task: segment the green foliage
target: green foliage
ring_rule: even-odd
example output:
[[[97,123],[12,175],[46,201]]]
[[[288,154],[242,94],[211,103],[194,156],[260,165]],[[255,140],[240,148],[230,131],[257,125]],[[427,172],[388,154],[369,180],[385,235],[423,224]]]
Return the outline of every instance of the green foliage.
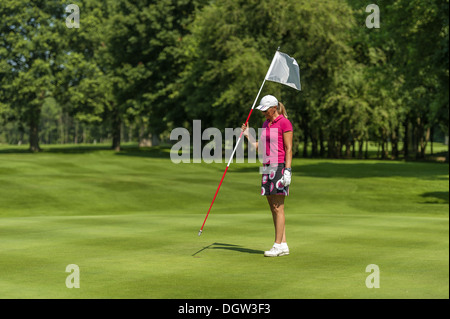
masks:
[[[100,51],[102,68],[110,83],[112,89],[113,101],[108,110],[115,124],[119,124],[125,119],[132,121],[137,118],[150,125],[149,132],[158,134],[163,131],[166,124],[163,119],[165,110],[170,106],[167,100],[167,86],[177,75],[179,71],[179,64],[173,49],[181,39],[184,34],[188,22],[197,2],[189,0],[181,1],[168,0],[162,1],[142,1],[138,2],[122,0],[108,2],[109,17],[105,24],[105,43]]]
[[[6,0],[0,6],[0,31],[1,63],[0,76],[2,91],[1,96],[3,105],[7,103],[9,107],[9,112],[11,116],[25,123],[30,129],[30,149],[34,151],[40,150],[37,137],[39,118],[44,99],[52,95],[55,89],[55,75],[62,69],[58,63],[60,57],[63,53],[63,26],[61,22],[64,8],[63,1],[56,0],[33,3],[26,1],[16,1]]]
[[[435,129],[448,136],[448,0],[408,1],[374,1],[380,8],[381,26],[378,30],[365,27],[367,2],[360,0],[312,1],[264,0],[238,1],[174,0],[152,1],[110,0],[106,1],[82,0],[74,1],[81,9],[81,25],[78,30],[65,27],[65,2],[56,0],[32,2],[5,0],[0,3],[0,121],[10,129],[12,123],[17,123],[16,130],[30,137],[30,149],[38,150],[39,123],[45,101],[52,98],[60,116],[59,124],[72,126],[63,130],[70,133],[78,125],[101,134],[103,139],[112,139],[114,148],[118,149],[125,130],[129,140],[139,140],[168,133],[172,128],[179,126],[190,127],[193,119],[202,119],[202,127],[237,127],[243,122],[259,88],[275,51],[279,47],[300,62],[302,89],[301,93],[275,83],[266,83],[262,94],[274,94],[285,104],[295,129],[294,141],[302,141],[305,147],[312,143],[312,156],[348,157],[350,148],[355,149],[355,142],[362,144],[375,140],[384,150],[382,156],[388,156],[387,145],[392,144],[392,157],[416,155],[421,157]],[[259,127],[261,118],[256,115],[251,118],[250,125]],[[398,145],[402,141],[405,148],[400,151]]]

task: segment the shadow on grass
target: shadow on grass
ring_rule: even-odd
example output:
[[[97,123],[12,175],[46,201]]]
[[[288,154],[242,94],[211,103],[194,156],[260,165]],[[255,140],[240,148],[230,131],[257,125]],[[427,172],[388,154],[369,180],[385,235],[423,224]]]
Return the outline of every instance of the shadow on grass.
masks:
[[[372,161],[368,162],[347,160],[336,160],[336,162],[322,161],[318,160],[313,163],[309,163],[298,165],[293,165],[292,170],[293,174],[300,177],[304,176],[322,178],[359,178],[388,177],[411,177],[429,180],[448,180],[448,164],[435,162],[379,162],[375,163]],[[258,172],[258,167],[263,166],[260,164],[247,164],[243,166],[233,166],[232,170],[236,172],[245,173],[253,173]]]
[[[73,154],[78,154],[89,153],[98,151],[111,150],[111,146],[101,145],[60,145],[62,146],[54,145],[49,146],[43,145],[45,146],[41,146],[41,151],[37,153],[50,153]],[[36,154],[27,148],[17,147],[2,147],[0,150],[0,154]]]
[[[201,249],[193,254],[192,256],[195,256],[207,249],[220,249],[236,251],[244,253],[255,254],[263,254],[264,252],[265,251],[251,249],[242,247],[240,245],[236,245],[223,243],[213,243]]]
[[[447,180],[449,172],[448,169],[448,164],[436,163],[410,162],[400,162],[388,163],[384,162],[376,163],[365,163],[348,161],[339,163],[325,162],[303,165],[294,165],[291,170],[301,176],[305,176],[323,178],[362,178],[385,177],[408,177],[419,178],[429,180]]]
[[[32,152],[27,149],[23,148],[15,147],[11,148],[7,147],[9,148],[0,148],[0,154],[32,154]]]
[[[60,154],[78,154],[91,153],[101,151],[110,151],[119,156],[129,156],[151,158],[170,158],[170,147],[166,146],[143,147],[139,147],[136,145],[125,145],[121,146],[121,151],[117,152],[113,151],[110,145],[75,145],[45,145],[41,146],[41,153]],[[35,154],[28,149],[29,148],[23,147],[12,146],[0,147],[0,154]]]
[[[448,190],[447,192],[443,191],[445,192],[427,192],[422,194],[421,197],[425,198],[428,200],[427,201],[423,203],[430,204],[449,204],[449,194]]]
[[[115,155],[122,156],[128,156],[146,158],[157,158],[170,159],[170,146],[164,146],[142,147],[135,147],[123,147],[120,152],[116,152]]]
[[[92,145],[94,146],[79,146],[63,147],[59,147],[43,148],[42,152],[45,153],[70,154],[79,154],[90,153],[98,151],[104,151],[111,150],[111,147],[107,146],[96,146]]]

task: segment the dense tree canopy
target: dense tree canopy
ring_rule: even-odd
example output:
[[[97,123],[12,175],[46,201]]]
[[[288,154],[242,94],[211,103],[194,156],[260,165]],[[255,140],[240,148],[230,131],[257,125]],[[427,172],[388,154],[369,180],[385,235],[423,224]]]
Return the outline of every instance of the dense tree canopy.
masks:
[[[262,82],[273,55],[278,47],[298,60],[301,70],[302,92],[298,92],[274,83],[266,83],[262,94],[274,94],[285,104],[295,129],[294,140],[302,156],[364,157],[369,141],[380,144],[380,157],[423,157],[426,145],[436,134],[448,135],[448,0],[415,0],[375,1],[380,11],[380,28],[366,27],[366,1],[358,0],[313,1],[263,0],[238,1],[176,0],[151,1],[111,0],[105,1],[83,0],[72,2],[80,7],[80,28],[68,28],[65,23],[67,2],[57,0],[39,1],[3,0],[0,5],[0,142],[13,143],[29,142],[31,151],[39,151],[40,143],[53,143],[111,141],[113,149],[120,150],[120,140],[138,141],[144,146],[151,139],[167,138],[171,129],[181,126],[190,129],[194,119],[202,119],[202,127],[240,127]],[[255,127],[261,126],[261,118],[255,114],[249,124]]]

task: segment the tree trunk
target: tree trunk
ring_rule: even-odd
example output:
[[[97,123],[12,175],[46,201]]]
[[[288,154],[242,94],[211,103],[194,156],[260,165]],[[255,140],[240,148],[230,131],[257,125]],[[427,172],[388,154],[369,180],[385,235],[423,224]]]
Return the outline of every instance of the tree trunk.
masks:
[[[75,131],[74,140],[74,144],[78,144],[78,131],[79,127],[78,125],[78,121],[75,121]]]
[[[385,147],[386,143],[385,140],[382,140],[381,145],[381,159],[384,159],[382,160],[386,159],[386,156],[387,152]]]
[[[417,121],[415,138],[416,142],[415,148],[416,154],[416,159],[424,159],[425,157],[425,152],[426,146],[429,136],[429,129],[425,130],[425,128],[424,121],[419,117],[418,116]]]
[[[308,121],[309,122],[308,114],[304,114],[304,116],[302,116],[302,125],[301,129],[303,130],[303,144],[304,142],[302,155],[305,159],[308,155],[307,149],[308,147],[308,139],[310,132],[309,125]]]
[[[25,130],[22,123],[20,121],[18,129],[19,131],[19,138],[18,145],[22,145],[23,141],[23,137],[25,132]]]
[[[334,138],[330,135],[328,139],[328,154],[328,158],[334,158],[335,156],[335,143]]]
[[[420,159],[420,145],[422,133],[421,122],[420,118],[417,118],[415,123],[413,123],[413,147],[415,155],[416,160],[419,159]]]
[[[42,150],[41,149],[39,145],[39,117],[33,116],[29,124],[29,150],[33,152],[39,152]]]
[[[448,143],[447,146],[447,152],[445,162],[448,163],[449,163],[450,151],[450,143]]]
[[[351,159],[351,145],[352,145],[350,140],[348,139],[345,143],[345,158],[349,159],[350,157]]]
[[[361,138],[358,142],[359,147],[358,150],[358,158],[361,159],[363,158],[363,146],[364,140]]]
[[[356,158],[356,150],[355,143],[356,143],[354,138],[352,138],[351,142],[352,154],[352,158]]]
[[[323,132],[321,128],[319,130],[319,138],[320,152],[319,150],[320,154],[320,157],[324,157],[325,155],[325,147]]]
[[[434,126],[432,126],[430,130],[430,147],[431,155],[434,155],[433,145],[434,141]]]
[[[310,138],[312,143],[312,157],[317,157],[318,155],[318,140],[316,136],[316,134],[311,134]]]
[[[427,128],[426,132],[425,130],[425,136],[422,135],[421,140],[420,151],[421,157],[423,160],[426,156],[426,149],[430,136],[430,128]]]
[[[365,156],[365,159],[368,159],[369,157],[369,153],[368,149],[369,145],[369,140],[366,140]]]
[[[403,149],[404,159],[407,159],[409,155],[409,124],[408,119],[405,119],[404,124],[404,130],[403,145]]]
[[[112,116],[112,135],[113,139],[112,144],[112,149],[117,152],[121,150],[121,145],[120,147],[121,139],[121,121],[118,109],[114,109]]]
[[[304,138],[303,155],[301,155],[305,158],[308,157],[307,149],[308,147],[308,130],[306,129],[304,133]],[[306,127],[307,129],[307,126]]]
[[[399,155],[398,146],[398,144],[399,130],[398,125],[394,130],[391,136],[392,151],[391,158],[393,159],[397,159]]]

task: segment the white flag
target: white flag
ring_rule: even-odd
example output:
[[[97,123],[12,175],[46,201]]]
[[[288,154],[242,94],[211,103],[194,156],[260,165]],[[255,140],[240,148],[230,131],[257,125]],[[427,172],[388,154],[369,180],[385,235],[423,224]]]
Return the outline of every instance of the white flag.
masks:
[[[284,53],[277,51],[275,54],[265,78],[267,80],[280,83],[291,87],[298,90],[301,90],[300,77],[300,73],[299,66],[295,59]]]

